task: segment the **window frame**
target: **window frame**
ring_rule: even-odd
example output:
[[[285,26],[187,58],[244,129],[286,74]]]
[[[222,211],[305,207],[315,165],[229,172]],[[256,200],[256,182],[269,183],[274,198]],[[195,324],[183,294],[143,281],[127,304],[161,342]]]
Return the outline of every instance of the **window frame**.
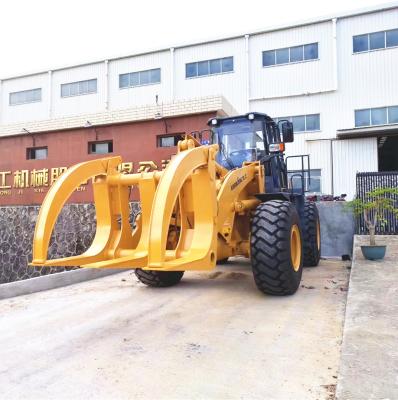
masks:
[[[301,131],[294,131],[294,134],[313,133],[320,132],[322,131],[321,120],[321,113],[311,113],[311,114],[291,115],[292,116],[280,117],[276,117],[272,119],[277,123],[281,120],[287,120],[291,122],[293,118],[302,117],[304,117],[304,122],[305,130]],[[319,129],[311,130],[307,130],[307,117],[311,117],[309,116],[318,116],[319,122]],[[294,128],[294,123],[293,125],[293,130]]]
[[[266,50],[262,51],[261,56],[262,67],[267,68],[288,65],[308,62],[319,61],[320,59],[320,50],[319,42],[310,42],[312,43],[307,43],[300,45],[296,45],[288,47],[279,48]],[[305,59],[305,46],[313,45],[317,44],[317,58]],[[285,50],[288,49],[289,58],[288,62],[281,63],[277,63],[276,52],[279,50]],[[302,54],[303,60],[291,61],[291,50],[299,47],[303,48],[302,49]],[[268,53],[273,51],[274,55],[274,64],[268,65],[264,65],[264,53]]]
[[[161,69],[160,67],[158,68],[152,68],[147,70],[133,71],[119,74],[118,77],[119,78],[118,82],[119,90],[128,89],[139,87],[154,85],[161,84],[162,78]],[[159,70],[159,81],[157,82],[151,82],[151,78],[152,76],[150,72],[158,70]],[[120,82],[121,76],[128,76],[129,84],[126,86],[121,87]],[[146,83],[141,83],[141,73],[148,73],[150,82]],[[131,83],[130,77],[134,74],[138,74],[138,82],[140,82],[136,85],[132,84]]]
[[[42,88],[32,88],[34,89],[30,89],[13,92],[9,92],[9,106],[14,106],[28,104],[42,102]],[[35,91],[40,91],[40,99],[36,100],[31,100],[19,102],[11,103],[11,96],[14,94],[26,93],[30,92],[34,92]]]
[[[398,44],[391,46],[387,46],[387,32],[396,31],[398,31],[398,27],[393,29],[389,29],[382,31],[378,31],[365,33],[354,35],[352,37],[352,55],[367,53],[376,51],[380,51],[389,49],[396,48],[398,47]],[[370,35],[374,34],[378,34],[376,33],[384,33],[384,47],[377,48],[373,49],[370,48]],[[367,42],[368,46],[367,50],[358,51],[354,51],[354,38],[360,36],[364,36],[366,35],[367,37]]]
[[[35,147],[30,147],[26,148],[26,160],[44,160],[48,159],[48,146],[33,146]],[[31,157],[32,154],[38,150],[46,150],[46,156],[45,158],[41,158]]]
[[[396,122],[390,122],[390,108],[393,108],[398,107],[398,103],[397,105],[393,105],[376,107],[367,108],[355,109],[354,112],[354,128],[367,128],[371,127],[380,126],[397,125],[398,121]],[[386,109],[386,123],[382,124],[372,124],[372,110],[376,110],[379,109]],[[356,113],[361,111],[367,111],[369,116],[369,125],[356,125]]]
[[[100,140],[92,141],[88,142],[88,154],[91,155],[95,155],[110,154],[114,152],[113,145],[113,139],[108,139],[110,140]],[[92,150],[92,146],[94,145],[101,144],[105,144],[107,143],[108,145],[108,151],[107,153],[93,152]],[[110,150],[109,152],[109,148],[110,146]]]
[[[186,135],[185,132],[175,132],[177,133],[161,134],[157,135],[156,138],[156,148],[163,148],[167,149],[168,148],[172,148],[176,147],[179,140],[183,140],[184,136]],[[176,143],[172,146],[162,146],[161,143],[162,139],[167,138],[172,138],[170,137],[174,138],[174,143]]]
[[[96,94],[98,93],[98,78],[92,78],[94,79],[89,79],[72,82],[62,83],[60,85],[60,97],[62,98],[66,98],[80,96]],[[80,84],[82,84],[83,83],[87,83],[87,92],[79,93],[80,88]],[[73,84],[78,86],[78,92],[75,94],[70,94],[70,88]],[[89,91],[89,83],[90,81],[94,81],[96,82],[96,86],[95,91]],[[65,86],[69,86],[69,94],[65,95],[63,95],[62,90]]]
[[[235,67],[234,56],[226,56],[228,57],[223,57],[211,59],[206,60],[196,61],[185,63],[185,79],[193,79],[221,75],[233,73],[235,72]],[[221,72],[219,72],[211,73],[211,68],[210,63],[215,61],[219,61],[220,63]],[[206,61],[208,65],[208,69],[209,73],[207,74],[199,75],[199,63],[205,63]],[[223,60],[225,59],[232,59],[232,70],[228,71],[223,71]],[[194,76],[187,76],[187,66],[189,65],[196,65],[196,75]]]

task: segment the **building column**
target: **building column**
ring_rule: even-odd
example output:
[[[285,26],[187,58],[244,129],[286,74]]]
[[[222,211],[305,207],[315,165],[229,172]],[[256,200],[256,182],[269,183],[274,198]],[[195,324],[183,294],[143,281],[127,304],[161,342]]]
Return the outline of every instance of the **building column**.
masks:
[[[246,91],[246,99],[247,105],[246,103],[247,112],[250,112],[250,64],[249,43],[249,39],[250,35],[247,34],[244,36],[245,40],[245,69],[246,77],[245,81]]]
[[[104,64],[105,73],[104,86],[104,96],[105,102],[104,100],[104,105],[106,112],[109,108],[109,61],[105,59]]]
[[[170,99],[173,103],[174,102],[175,96],[175,86],[174,88],[175,82],[175,70],[174,72],[175,66],[175,61],[174,48],[170,48],[170,70],[171,68],[170,77]]]
[[[52,97],[53,99],[52,92],[53,87],[52,80],[52,70],[48,71],[48,118],[50,119],[52,118],[53,110]]]

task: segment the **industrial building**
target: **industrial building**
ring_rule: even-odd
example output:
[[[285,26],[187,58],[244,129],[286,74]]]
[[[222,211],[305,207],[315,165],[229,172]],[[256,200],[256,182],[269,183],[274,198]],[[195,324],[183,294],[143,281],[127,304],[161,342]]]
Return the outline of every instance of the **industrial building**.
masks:
[[[47,170],[48,176],[38,181],[45,187],[51,184],[52,169],[67,167],[76,162],[108,154],[122,154],[126,162],[153,159],[158,163],[175,152],[176,141],[183,133],[206,128],[206,119],[213,115],[230,115],[253,111],[264,112],[275,119],[292,119],[296,133],[294,142],[287,145],[286,155],[310,154],[312,178],[309,191],[319,193],[355,195],[355,177],[357,172],[398,170],[398,2],[332,16],[201,43],[187,44],[143,53],[13,77],[2,77],[0,84],[0,204],[36,203],[41,201],[34,171]],[[87,198],[76,194],[75,201],[83,201]],[[292,162],[288,165],[293,170],[299,167]],[[25,196],[22,202],[18,200],[18,193]]]

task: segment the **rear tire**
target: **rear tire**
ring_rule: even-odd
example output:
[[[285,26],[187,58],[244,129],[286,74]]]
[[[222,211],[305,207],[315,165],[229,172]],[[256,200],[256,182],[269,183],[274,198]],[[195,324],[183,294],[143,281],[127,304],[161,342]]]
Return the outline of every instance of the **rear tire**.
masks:
[[[184,274],[184,271],[165,271],[143,270],[138,267],[135,271],[135,274],[139,281],[144,284],[148,286],[157,287],[169,287],[175,285],[180,282]]]
[[[266,294],[282,296],[294,294],[297,290],[301,280],[303,260],[302,245],[299,216],[294,205],[288,201],[274,200],[259,205],[255,211],[252,221],[250,247],[251,245],[251,261],[254,279],[259,290]]]
[[[303,262],[305,267],[314,267],[318,265],[320,260],[321,239],[320,232],[320,226],[319,215],[318,210],[315,204],[311,202],[306,202],[304,205],[304,217],[302,223],[303,246],[304,260]]]

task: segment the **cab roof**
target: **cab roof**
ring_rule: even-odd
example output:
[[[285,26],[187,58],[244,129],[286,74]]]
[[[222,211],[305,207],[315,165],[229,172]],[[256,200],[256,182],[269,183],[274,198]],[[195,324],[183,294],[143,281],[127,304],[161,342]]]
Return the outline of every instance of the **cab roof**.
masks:
[[[209,119],[207,123],[208,126],[219,126],[222,122],[226,121],[239,119],[256,120],[266,121],[270,122],[274,122],[272,118],[266,114],[257,112],[251,112],[249,113],[248,113],[236,116],[224,117],[214,117]],[[213,120],[217,120],[217,124],[213,124],[212,122]],[[251,118],[248,118],[250,114]]]

